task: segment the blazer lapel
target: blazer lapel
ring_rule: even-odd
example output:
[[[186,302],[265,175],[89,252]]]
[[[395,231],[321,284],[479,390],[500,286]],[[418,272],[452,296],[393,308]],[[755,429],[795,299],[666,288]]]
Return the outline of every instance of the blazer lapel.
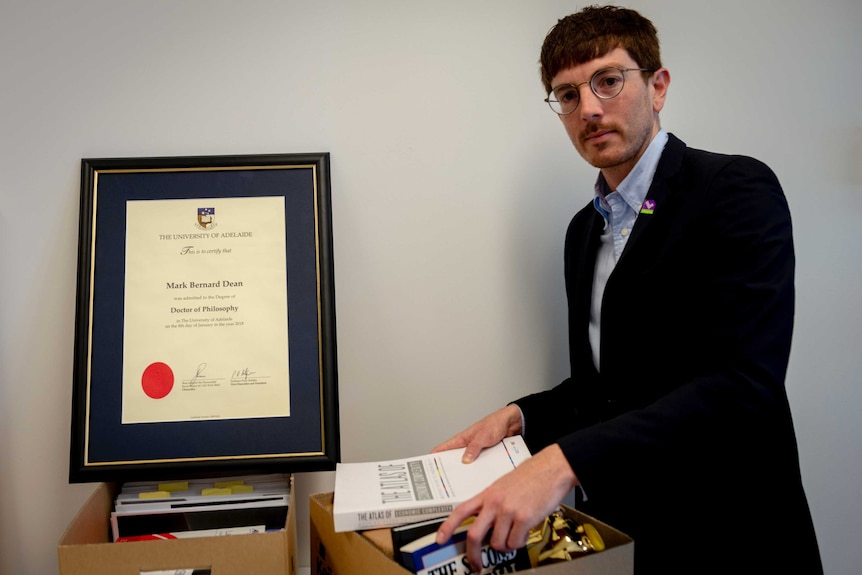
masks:
[[[667,203],[673,193],[673,189],[669,183],[678,172],[681,165],[686,146],[683,142],[672,134],[669,134],[668,141],[657,166],[653,179],[640,212],[636,220],[629,238],[617,264],[624,260],[630,251],[637,250],[638,240],[651,228],[654,221],[663,219],[662,209]]]

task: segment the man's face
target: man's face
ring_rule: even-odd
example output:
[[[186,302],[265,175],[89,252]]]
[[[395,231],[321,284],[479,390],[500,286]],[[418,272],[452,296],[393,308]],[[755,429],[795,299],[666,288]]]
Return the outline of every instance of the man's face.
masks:
[[[601,169],[609,185],[614,189],[631,170],[660,128],[658,117],[658,112],[662,109],[669,79],[668,70],[662,69],[654,73],[645,83],[640,71],[626,71],[624,87],[619,96],[609,99],[598,98],[591,90],[588,83],[596,71],[608,67],[639,68],[624,48],[617,48],[603,56],[560,72],[551,80],[552,89],[564,84],[584,84],[579,87],[580,102],[576,110],[570,114],[560,117],[571,140],[582,157],[593,166]]]

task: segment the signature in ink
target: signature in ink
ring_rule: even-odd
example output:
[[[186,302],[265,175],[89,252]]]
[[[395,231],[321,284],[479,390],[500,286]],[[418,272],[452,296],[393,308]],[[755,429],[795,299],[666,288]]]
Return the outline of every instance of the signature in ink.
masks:
[[[248,368],[244,368],[241,370],[237,370],[233,371],[232,378],[246,380],[257,372],[252,371]]]
[[[197,366],[195,374],[191,380],[194,381],[201,379],[205,377],[205,370],[208,364],[202,363]]]

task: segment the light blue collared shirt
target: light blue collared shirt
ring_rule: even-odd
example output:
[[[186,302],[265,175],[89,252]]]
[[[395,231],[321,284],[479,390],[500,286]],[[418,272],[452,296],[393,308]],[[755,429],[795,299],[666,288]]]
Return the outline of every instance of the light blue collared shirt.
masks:
[[[631,171],[615,190],[609,190],[604,178],[600,172],[594,187],[595,191],[594,206],[605,220],[605,230],[609,227],[613,238],[614,263],[618,261],[641,209],[654,175],[659,160],[669,137],[664,130],[660,130]]]
[[[668,137],[664,129],[659,131],[632,170],[620,184],[616,190],[609,190],[606,181],[600,172],[595,185],[594,208],[604,217],[605,225],[598,250],[593,280],[592,299],[589,329],[589,340],[591,345],[592,357],[596,370],[600,371],[600,341],[601,309],[604,290],[608,279],[622,253],[646,197]]]

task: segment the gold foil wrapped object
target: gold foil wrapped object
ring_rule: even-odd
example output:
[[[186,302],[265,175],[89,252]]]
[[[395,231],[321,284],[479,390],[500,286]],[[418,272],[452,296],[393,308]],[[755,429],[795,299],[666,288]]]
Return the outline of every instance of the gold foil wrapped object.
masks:
[[[544,520],[541,524],[530,531],[527,542],[528,553],[533,566],[566,561],[591,553],[601,551],[605,548],[604,542],[600,535],[593,525],[589,523],[580,524],[572,519],[566,518],[562,511],[558,510]]]

